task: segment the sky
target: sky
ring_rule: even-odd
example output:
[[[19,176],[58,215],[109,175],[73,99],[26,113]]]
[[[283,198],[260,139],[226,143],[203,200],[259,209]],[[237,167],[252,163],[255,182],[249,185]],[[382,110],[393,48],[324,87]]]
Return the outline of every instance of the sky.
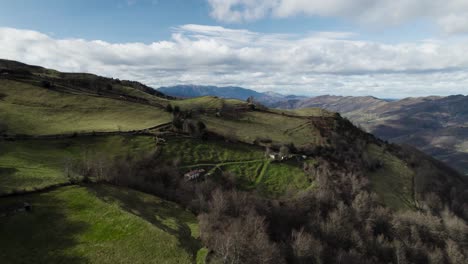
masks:
[[[16,0],[0,0],[0,57],[69,72],[88,72],[110,77],[139,81],[153,87],[187,84],[227,86],[238,86],[264,91],[312,96],[325,94],[358,96],[369,95],[386,98],[395,98],[436,95],[468,94],[468,0],[219,0]]]

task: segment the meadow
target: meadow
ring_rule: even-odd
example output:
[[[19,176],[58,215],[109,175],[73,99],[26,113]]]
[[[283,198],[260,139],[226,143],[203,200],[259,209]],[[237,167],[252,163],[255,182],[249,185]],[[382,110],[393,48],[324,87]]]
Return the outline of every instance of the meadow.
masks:
[[[30,191],[47,187],[52,185],[64,183],[69,180],[66,176],[66,169],[67,163],[87,159],[91,159],[99,157],[104,157],[110,159],[120,156],[130,155],[135,156],[141,155],[155,149],[156,144],[153,138],[148,136],[97,136],[95,137],[80,137],[64,139],[45,140],[37,139],[9,141],[0,141],[0,194],[5,194],[17,191]]]
[[[83,94],[75,94],[55,91],[39,87],[26,83],[0,79],[0,93],[3,97],[0,101],[0,119],[3,125],[7,127],[7,134],[45,135],[81,132],[90,132],[127,131],[144,129],[166,123],[171,121],[171,115],[162,109],[156,107],[102,97],[90,96]]]
[[[301,167],[301,163],[293,161],[283,162],[273,161],[268,157],[266,157],[264,149],[260,147],[241,143],[231,143],[221,140],[207,140],[177,138],[168,140],[165,144],[161,146],[161,153],[159,157],[162,161],[171,161],[176,159],[181,172],[186,172],[194,169],[203,168],[207,170],[208,177],[215,177],[220,173],[226,172],[234,174],[240,183],[242,188],[249,190],[253,189],[257,189],[261,191],[267,196],[279,196],[290,190],[295,190],[304,189],[311,185]]]
[[[193,263],[201,246],[196,216],[171,202],[162,200],[154,196],[131,190],[103,185],[63,187],[47,192],[0,199],[0,250],[0,263],[7,263],[175,263]],[[26,201],[32,205],[32,212],[14,212],[4,208],[14,208],[21,205]],[[207,253],[202,251],[202,255]]]

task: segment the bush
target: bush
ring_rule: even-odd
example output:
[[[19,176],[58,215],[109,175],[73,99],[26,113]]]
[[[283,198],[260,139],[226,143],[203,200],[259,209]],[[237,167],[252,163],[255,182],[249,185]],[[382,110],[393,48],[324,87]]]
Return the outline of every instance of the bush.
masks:
[[[44,80],[42,81],[41,82],[41,86],[45,88],[52,88],[53,86],[51,82]]]

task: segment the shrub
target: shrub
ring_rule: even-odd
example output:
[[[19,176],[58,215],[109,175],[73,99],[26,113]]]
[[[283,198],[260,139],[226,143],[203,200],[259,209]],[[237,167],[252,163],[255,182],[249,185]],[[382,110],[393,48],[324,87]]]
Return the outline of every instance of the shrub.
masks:
[[[49,88],[53,87],[52,83],[48,81],[44,80],[42,81],[41,82],[41,86],[45,88]]]

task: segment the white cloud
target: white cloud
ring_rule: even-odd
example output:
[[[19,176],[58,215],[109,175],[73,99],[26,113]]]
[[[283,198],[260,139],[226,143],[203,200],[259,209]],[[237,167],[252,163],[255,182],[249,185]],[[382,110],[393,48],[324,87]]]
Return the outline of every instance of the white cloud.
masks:
[[[369,94],[385,97],[414,96],[437,94],[443,95],[458,93],[465,93],[468,79],[468,55],[466,51],[468,39],[458,38],[454,40],[429,40],[409,43],[389,44],[356,40],[357,36],[344,32],[317,32],[306,36],[275,34],[265,34],[243,30],[226,29],[222,27],[195,25],[184,25],[174,29],[172,39],[147,44],[141,43],[112,43],[79,39],[58,39],[35,31],[6,28],[0,28],[0,58],[15,60],[65,71],[94,73],[111,77],[140,81],[154,87],[177,84],[236,85],[264,91],[268,90],[301,94],[328,94],[365,95]]]
[[[212,9],[211,16],[220,21],[231,23],[235,23],[258,20],[268,16],[279,18],[289,17],[299,15],[303,15],[323,17],[333,17],[349,19],[370,27],[381,27],[401,24],[413,20],[423,19],[431,21],[446,33],[468,33],[468,27],[467,19],[468,15],[468,1],[464,0],[344,0],[233,0],[207,0]]]

